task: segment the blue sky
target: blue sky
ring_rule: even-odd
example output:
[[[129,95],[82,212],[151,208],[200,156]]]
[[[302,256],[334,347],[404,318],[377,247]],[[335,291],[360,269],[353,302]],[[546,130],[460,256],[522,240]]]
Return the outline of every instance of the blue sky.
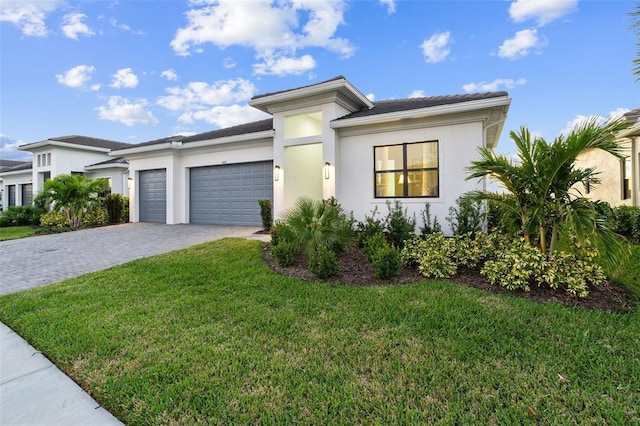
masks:
[[[30,159],[16,146],[58,136],[76,134],[132,143],[137,143],[178,134],[194,134],[267,117],[246,104],[252,96],[316,83],[341,74],[373,100],[507,90],[513,101],[498,150],[512,153],[508,132],[523,126],[550,140],[584,116],[597,115],[609,118],[640,106],[640,87],[631,71],[637,48],[629,14],[637,2],[572,0],[433,1],[197,0],[133,1],[0,0],[0,159]]]

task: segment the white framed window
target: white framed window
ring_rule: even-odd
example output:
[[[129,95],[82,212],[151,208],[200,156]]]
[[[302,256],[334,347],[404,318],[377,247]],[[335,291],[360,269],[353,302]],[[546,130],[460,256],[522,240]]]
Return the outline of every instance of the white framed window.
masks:
[[[375,198],[434,198],[439,197],[439,169],[438,140],[430,141],[397,144],[374,147],[374,162]]]

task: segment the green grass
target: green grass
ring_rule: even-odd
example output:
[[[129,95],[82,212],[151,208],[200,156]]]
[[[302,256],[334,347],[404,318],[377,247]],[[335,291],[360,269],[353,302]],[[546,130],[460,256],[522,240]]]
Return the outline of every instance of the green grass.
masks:
[[[623,285],[633,293],[638,300],[640,300],[640,245],[631,245],[631,256],[621,272],[614,277],[615,281]]]
[[[164,255],[140,260],[61,283],[0,298],[0,318],[62,368],[126,424],[499,424],[631,424],[640,422],[640,314],[624,315],[568,308],[559,304],[544,305],[439,281],[427,281],[414,285],[357,287],[311,283],[277,275],[263,264],[259,242],[227,239]]]
[[[13,227],[0,227],[0,241],[8,240],[27,237],[32,235],[35,233],[35,229],[31,227],[27,226],[17,226]]]

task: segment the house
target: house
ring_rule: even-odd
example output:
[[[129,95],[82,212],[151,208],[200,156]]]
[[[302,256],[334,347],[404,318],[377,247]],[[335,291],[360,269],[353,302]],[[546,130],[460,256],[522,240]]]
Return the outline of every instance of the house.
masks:
[[[128,196],[128,165],[126,160],[108,155],[114,149],[129,146],[129,144],[83,136],[72,135],[68,136],[52,138],[42,141],[19,146],[19,150],[33,153],[33,161],[0,170],[0,179],[6,200],[1,207],[5,210],[11,206],[31,205],[34,195],[41,191],[45,181],[62,174],[81,174],[93,178],[106,178],[112,191]]]
[[[269,119],[191,136],[176,136],[112,149],[110,156],[127,160],[131,181],[131,221],[147,221],[174,224],[182,223],[260,225],[258,199],[272,199],[276,219],[301,196],[320,198],[336,197],[343,207],[361,220],[378,205],[385,214],[385,202],[398,199],[417,218],[427,202],[431,204],[431,213],[438,216],[446,232],[448,227],[444,220],[455,200],[465,192],[485,188],[485,181],[466,180],[466,167],[479,158],[477,147],[495,148],[498,143],[511,101],[506,92],[498,92],[403,99],[373,102],[341,75],[332,79],[307,86],[255,96],[248,104],[271,115]]]
[[[636,109],[627,113],[623,117],[630,123],[630,127],[617,135],[617,139],[623,148],[623,159],[618,158],[601,150],[590,150],[580,155],[577,162],[579,167],[595,167],[600,184],[596,185],[591,185],[587,182],[584,187],[579,188],[583,195],[590,199],[604,201],[615,207],[623,205],[640,206],[640,109]]]

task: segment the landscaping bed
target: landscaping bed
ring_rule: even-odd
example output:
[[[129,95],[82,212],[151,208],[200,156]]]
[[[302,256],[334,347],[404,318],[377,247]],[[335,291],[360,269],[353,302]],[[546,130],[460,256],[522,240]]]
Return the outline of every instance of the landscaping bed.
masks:
[[[455,283],[496,293],[506,294],[511,296],[524,298],[541,303],[558,302],[571,307],[577,307],[591,310],[598,309],[608,312],[625,313],[635,312],[636,306],[633,295],[626,289],[617,283],[610,281],[605,281],[602,285],[589,287],[589,297],[576,297],[567,293],[544,287],[532,286],[529,292],[521,290],[509,290],[489,283],[477,270],[460,268],[455,276],[445,280]],[[385,280],[374,278],[372,268],[361,249],[352,241],[347,252],[338,255],[341,266],[339,274],[326,280],[321,280],[308,269],[306,256],[297,252],[293,266],[280,267],[271,256],[271,244],[265,242],[263,249],[265,261],[270,268],[280,274],[293,277],[310,282],[318,282],[325,281],[347,285],[359,286],[393,284],[405,284],[414,283],[426,280],[415,267],[404,266],[401,270],[400,275],[392,279]]]

